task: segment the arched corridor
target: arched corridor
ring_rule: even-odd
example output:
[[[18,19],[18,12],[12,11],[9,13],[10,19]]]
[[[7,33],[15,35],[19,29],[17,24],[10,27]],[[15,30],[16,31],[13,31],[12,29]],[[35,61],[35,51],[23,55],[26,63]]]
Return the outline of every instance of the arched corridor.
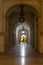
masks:
[[[6,43],[6,49],[9,49],[11,47],[17,44],[19,44],[21,42],[21,35],[22,35],[22,32],[24,30],[25,31],[25,34],[27,36],[27,39],[26,42],[31,45],[31,46],[34,47],[34,49],[39,50],[37,48],[38,43],[37,43],[38,40],[37,39],[38,38],[38,33],[37,30],[38,30],[38,26],[37,26],[37,19],[38,19],[37,11],[35,11],[35,9],[32,7],[28,5],[25,4],[16,5],[12,7],[8,11],[6,15],[6,30],[5,31],[6,31],[6,34],[5,34],[5,40],[7,41],[5,43]],[[21,19],[23,15],[24,18],[23,18],[24,21],[22,22],[22,20]],[[25,18],[25,20],[24,19]],[[20,18],[21,17],[21,18]],[[19,19],[20,18],[20,19]]]
[[[34,0],[33,2],[28,1],[30,2],[24,2],[24,1],[20,3],[17,2],[16,4],[16,0],[14,5],[14,2],[12,3],[13,0],[10,2],[9,2],[6,0],[8,2],[4,2],[7,4],[2,5],[6,8],[3,8],[3,13],[4,11],[3,15],[2,19],[3,17],[3,22],[5,22],[1,24],[3,24],[2,29],[4,33],[2,40],[3,44],[2,43],[3,47],[1,49],[3,53],[1,55],[0,53],[0,57],[1,61],[0,59],[0,65],[10,65],[8,64],[13,65],[43,65],[43,54],[41,54],[38,52],[42,50],[39,49],[42,49],[43,49],[42,47],[43,47],[43,45],[41,48],[39,47],[41,46],[40,43],[40,37],[39,39],[40,35],[40,31],[43,30],[39,27],[42,26],[38,24],[40,24],[39,17],[40,13],[39,12],[41,11],[38,11],[38,7],[34,7],[39,5],[36,3],[37,4],[36,6],[34,2],[33,4]],[[42,39],[41,42],[42,44]],[[40,7],[39,8],[40,10]],[[39,30],[40,29],[42,30]]]

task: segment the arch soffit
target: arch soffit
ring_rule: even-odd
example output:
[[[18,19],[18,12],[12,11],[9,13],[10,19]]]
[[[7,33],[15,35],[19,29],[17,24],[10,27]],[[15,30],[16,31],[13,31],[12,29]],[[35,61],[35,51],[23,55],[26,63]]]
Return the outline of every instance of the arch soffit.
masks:
[[[20,5],[20,4],[19,2],[18,4],[15,4],[8,7],[5,13],[5,16],[9,14],[10,14],[13,8],[16,6]],[[22,3],[20,3],[22,4],[26,5],[30,8],[35,11],[35,13],[39,16],[38,10],[37,7],[32,6],[34,5],[30,5],[27,3],[28,4]],[[10,12],[10,13],[9,13],[9,12]]]
[[[30,8],[35,12],[37,18],[38,17],[39,19],[39,14],[37,8],[33,8],[35,7],[32,5],[22,3],[20,4],[16,4],[11,6],[7,9],[6,16],[5,17],[9,16],[7,15],[9,14],[13,11],[12,10],[15,6],[19,6],[19,5],[23,4]]]

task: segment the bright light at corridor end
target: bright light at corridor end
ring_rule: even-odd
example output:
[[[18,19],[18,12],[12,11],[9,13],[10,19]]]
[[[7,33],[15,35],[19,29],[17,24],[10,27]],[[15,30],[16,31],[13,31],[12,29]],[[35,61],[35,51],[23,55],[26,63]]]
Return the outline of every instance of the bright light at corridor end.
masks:
[[[25,33],[23,30],[22,33]]]

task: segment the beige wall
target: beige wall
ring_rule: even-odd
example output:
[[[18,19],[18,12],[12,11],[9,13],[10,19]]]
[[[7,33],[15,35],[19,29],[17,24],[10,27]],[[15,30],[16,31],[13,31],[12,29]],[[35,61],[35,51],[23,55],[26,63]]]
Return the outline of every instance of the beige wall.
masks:
[[[4,50],[4,37],[2,36],[4,36],[2,23],[3,23],[2,19],[3,21],[2,17],[3,18],[2,14],[3,16],[2,11],[2,0],[0,0],[0,52],[3,52]]]
[[[42,0],[41,5],[41,19],[39,24],[40,24],[39,28],[40,32],[39,37],[39,52],[43,53],[41,52],[43,52],[43,0]]]
[[[4,51],[4,41],[6,40],[4,39],[5,38],[3,34],[4,34],[5,31],[5,22],[7,21],[5,19],[6,18],[6,13],[9,7],[10,8],[12,5],[18,4],[18,3],[25,3],[25,4],[28,4],[31,5],[37,9],[40,17],[39,17],[38,26],[39,26],[39,29],[38,29],[39,33],[38,33],[38,50],[40,53],[43,53],[43,34],[40,34],[40,32],[43,32],[43,2],[41,2],[41,0],[0,0],[0,52]],[[3,33],[1,34],[2,31]],[[41,16],[40,16],[41,13]],[[43,1],[43,0],[42,0]]]
[[[0,33],[2,30],[2,1],[0,0]]]

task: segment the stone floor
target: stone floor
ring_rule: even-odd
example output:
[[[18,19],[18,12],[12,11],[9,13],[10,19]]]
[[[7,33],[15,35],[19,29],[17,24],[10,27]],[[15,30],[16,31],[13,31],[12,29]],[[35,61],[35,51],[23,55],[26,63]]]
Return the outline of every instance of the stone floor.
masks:
[[[31,46],[25,43],[23,44],[22,42],[20,45],[16,45],[6,53],[2,54],[0,54],[0,65],[43,65],[43,54],[40,54],[36,52],[35,51]]]

